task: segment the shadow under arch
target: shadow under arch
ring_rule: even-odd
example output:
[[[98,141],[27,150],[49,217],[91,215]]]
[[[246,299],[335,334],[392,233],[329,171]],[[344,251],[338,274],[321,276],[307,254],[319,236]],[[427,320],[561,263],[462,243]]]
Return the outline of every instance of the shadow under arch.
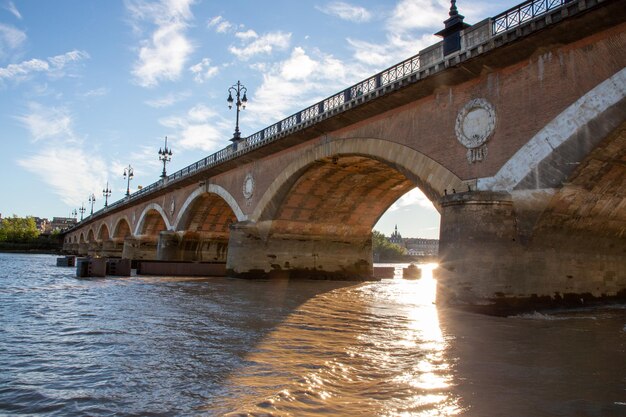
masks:
[[[145,207],[140,216],[134,231],[134,236],[142,235],[145,230],[149,230],[153,229],[156,225],[150,224],[155,222],[148,222],[151,217],[151,213],[156,212],[160,215],[160,219],[163,223],[165,227],[165,230],[171,230],[171,226],[167,215],[161,206],[155,203],[150,203]],[[156,223],[160,223],[158,218],[156,218]]]
[[[96,237],[97,241],[102,241],[109,240],[110,238],[110,233],[109,228],[105,222],[104,222],[100,224]]]
[[[159,256],[164,260],[226,262],[231,224],[247,219],[230,193],[220,186],[213,184],[207,184],[195,190],[186,198],[179,211],[167,236],[161,235],[159,246]]]
[[[119,239],[119,238],[123,239],[127,237],[132,235],[129,219],[125,216],[122,216],[117,219],[113,228],[113,232],[111,238],[115,239]]]
[[[404,187],[404,191],[398,194],[396,198],[415,186],[419,187],[422,191],[433,203],[436,209],[440,209],[438,201],[446,189],[463,189],[464,185],[463,181],[448,169],[428,156],[409,147],[383,139],[355,137],[336,139],[323,143],[304,153],[299,158],[284,169],[267,190],[259,202],[250,219],[256,221],[273,220],[280,207],[284,196],[309,169],[317,162],[330,159],[335,163],[336,159],[349,156],[356,156],[377,161],[398,172],[411,182],[412,187]],[[378,214],[378,218],[383,214],[384,210]]]
[[[247,220],[247,216],[244,214],[234,198],[227,190],[220,186],[215,184],[207,184],[205,187],[199,188],[189,195],[181,207],[173,224],[173,229],[179,231],[185,228],[184,224],[189,221],[190,209],[195,202],[204,195],[211,194],[218,196],[226,203],[238,221],[242,221]]]
[[[92,243],[95,242],[95,234],[93,228],[90,228],[87,234],[87,241],[88,243]]]

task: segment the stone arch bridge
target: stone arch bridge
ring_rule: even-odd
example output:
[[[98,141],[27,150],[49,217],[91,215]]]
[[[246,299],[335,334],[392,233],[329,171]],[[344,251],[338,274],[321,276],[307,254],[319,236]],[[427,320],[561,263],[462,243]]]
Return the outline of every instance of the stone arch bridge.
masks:
[[[626,3],[622,0],[527,1],[516,8],[472,26],[460,25],[460,29],[405,61],[305,109],[93,214],[64,234],[65,250],[83,255],[171,261],[225,261],[229,275],[244,277],[294,277],[370,279],[372,275],[371,228],[395,200],[416,186],[429,197],[441,214],[439,297],[455,304],[478,306],[523,303],[568,298],[624,297],[626,290]]]

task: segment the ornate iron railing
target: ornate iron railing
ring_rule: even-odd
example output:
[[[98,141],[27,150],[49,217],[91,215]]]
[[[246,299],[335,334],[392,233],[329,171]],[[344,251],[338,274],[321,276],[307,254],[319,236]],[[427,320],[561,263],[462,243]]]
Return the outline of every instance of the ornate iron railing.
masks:
[[[89,216],[86,220],[137,199],[163,187],[167,184],[181,179],[201,170],[210,168],[225,162],[280,138],[284,132],[308,125],[312,122],[318,122],[335,114],[337,109],[344,109],[346,105],[356,103],[358,99],[393,84],[414,74],[420,70],[420,58],[418,54],[321,101],[243,139],[237,146],[230,145],[168,176],[166,183],[161,180],[141,189],[129,196],[115,202]],[[492,18],[492,35],[506,31],[574,0],[529,0]]]
[[[556,9],[573,0],[529,0],[502,13],[492,18],[492,33],[495,35],[513,28],[533,19],[538,16],[545,14],[550,11]]]

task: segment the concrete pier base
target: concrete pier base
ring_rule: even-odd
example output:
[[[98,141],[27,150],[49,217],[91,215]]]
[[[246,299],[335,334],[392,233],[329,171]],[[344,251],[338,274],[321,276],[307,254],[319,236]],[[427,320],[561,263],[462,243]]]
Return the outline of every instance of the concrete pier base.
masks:
[[[157,260],[157,239],[151,235],[147,237],[143,236],[141,237],[127,237],[124,241],[122,253],[122,258],[134,260]]]
[[[199,233],[187,232],[162,231],[159,235],[157,250],[157,259],[161,261],[189,261],[212,262],[220,262],[225,263],[228,249],[228,242],[227,238],[220,236],[203,235]]]
[[[624,252],[623,239],[585,233],[576,230],[556,229],[535,230],[530,238],[518,228],[522,222],[516,212],[513,200],[509,194],[492,192],[473,192],[446,196],[441,201],[442,209],[440,251],[440,266],[436,273],[438,280],[437,302],[493,314],[510,314],[522,310],[569,305],[582,305],[597,301],[626,299],[626,295],[622,289],[626,287],[626,259]]]
[[[367,239],[343,239],[333,236],[263,235],[253,222],[241,222],[231,225],[230,243],[226,267],[228,276],[247,278],[283,278],[328,279],[363,281],[375,279],[373,273],[371,236]]]

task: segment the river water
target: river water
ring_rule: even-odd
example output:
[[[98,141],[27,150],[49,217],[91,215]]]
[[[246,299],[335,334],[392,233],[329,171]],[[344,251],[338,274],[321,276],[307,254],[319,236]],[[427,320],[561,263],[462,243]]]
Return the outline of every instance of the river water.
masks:
[[[397,416],[626,416],[626,305],[563,312],[535,313],[504,318],[440,309],[433,303],[435,286],[430,266],[423,266],[424,278],[413,281],[397,279],[365,283],[318,281],[248,281],[224,278],[190,278],[136,277],[77,280],[73,269],[56,267],[54,256],[0,254],[0,415],[59,416]]]

